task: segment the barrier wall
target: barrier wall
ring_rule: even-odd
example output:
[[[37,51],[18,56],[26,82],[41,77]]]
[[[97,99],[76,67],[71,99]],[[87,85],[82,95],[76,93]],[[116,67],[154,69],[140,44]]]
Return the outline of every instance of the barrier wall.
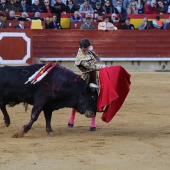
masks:
[[[76,56],[78,48],[78,43],[82,38],[86,38],[90,39],[96,53],[100,56],[101,60],[107,63],[114,64],[122,62],[129,62],[132,64],[128,67],[132,67],[138,68],[141,62],[145,63],[143,67],[144,67],[148,64],[145,62],[156,62],[158,68],[167,66],[170,59],[170,50],[169,46],[170,42],[170,30],[146,30],[142,31],[136,30],[119,30],[111,32],[107,32],[96,30],[73,30],[69,29],[57,30],[28,30],[30,29],[22,30],[11,29],[5,28],[7,29],[1,29],[0,36],[0,64],[16,64],[33,63],[53,61],[55,62],[58,61],[72,63],[70,64],[72,67]],[[154,66],[150,64],[146,67],[155,68]]]

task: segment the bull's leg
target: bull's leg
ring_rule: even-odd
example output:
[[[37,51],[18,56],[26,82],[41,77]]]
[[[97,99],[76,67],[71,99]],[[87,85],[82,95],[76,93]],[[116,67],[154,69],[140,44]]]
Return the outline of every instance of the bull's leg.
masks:
[[[24,125],[20,132],[13,135],[13,137],[18,138],[23,137],[25,133],[27,133],[31,128],[33,124],[38,118],[42,110],[42,107],[39,106],[39,108],[36,104],[36,106],[34,105],[32,109],[31,117],[30,122],[26,125]]]
[[[73,127],[74,126],[74,122],[76,111],[77,110],[73,108],[72,111],[71,116],[68,123],[68,127]]]
[[[4,122],[6,127],[9,127],[10,123],[10,118],[6,109],[6,105],[1,105],[0,108],[3,114],[4,118]]]
[[[90,131],[96,131],[96,116],[92,118],[91,117],[91,122]]]
[[[44,114],[46,123],[46,133],[47,131],[48,135],[53,136],[54,135],[54,131],[52,129],[51,125],[52,111],[50,110],[44,110]]]

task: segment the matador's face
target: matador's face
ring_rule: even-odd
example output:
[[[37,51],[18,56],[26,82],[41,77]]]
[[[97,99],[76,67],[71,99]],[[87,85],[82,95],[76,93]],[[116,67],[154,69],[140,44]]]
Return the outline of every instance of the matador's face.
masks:
[[[89,47],[85,48],[82,47],[81,49],[83,54],[87,54],[89,50],[90,45]]]

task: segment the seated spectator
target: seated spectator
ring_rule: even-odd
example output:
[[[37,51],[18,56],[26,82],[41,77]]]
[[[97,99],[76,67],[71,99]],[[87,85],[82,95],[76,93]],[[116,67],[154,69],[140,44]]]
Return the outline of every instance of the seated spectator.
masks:
[[[100,2],[96,2],[94,9],[95,18],[99,17],[97,16],[103,16],[101,15],[105,14],[105,12],[103,8],[102,7]]]
[[[96,18],[96,22],[103,22],[103,18],[101,14],[101,17],[100,15]]]
[[[128,8],[127,9],[127,14],[138,14],[138,10],[136,6],[136,3],[135,2],[131,2]]]
[[[151,4],[146,4],[144,12],[146,14],[157,14],[156,2],[157,1],[153,0],[151,2]]]
[[[104,21],[103,22],[99,22],[98,26],[98,30],[109,31],[117,30],[117,26],[116,28],[112,23],[109,22],[109,16],[105,16]]]
[[[0,28],[5,28],[5,24],[4,19],[3,21],[4,15],[2,14],[0,14]]]
[[[84,3],[84,0],[74,0],[74,3],[78,9],[79,10],[81,5]]]
[[[6,3],[6,0],[1,0],[0,3],[0,12],[8,12],[12,10],[12,9],[11,5],[10,5]]]
[[[22,18],[26,18],[26,20],[30,21],[31,19],[27,13],[28,12],[22,12],[21,16]]]
[[[94,12],[94,11],[88,0],[83,1],[85,2],[80,6],[79,12],[82,13],[86,14],[86,13],[90,12],[92,15]]]
[[[115,23],[120,22],[117,16],[117,14],[113,13],[110,18],[110,22],[114,24]]]
[[[49,24],[49,29],[62,29],[61,25],[60,24],[57,20],[57,15],[53,15],[52,20]]]
[[[127,16],[127,12],[126,11],[122,6],[122,1],[121,0],[117,0],[117,3],[115,8],[113,8],[113,13],[119,14],[120,16],[120,22],[124,22]]]
[[[45,19],[45,29],[50,29],[50,27],[49,22],[50,24],[50,19],[51,18],[47,17]]]
[[[75,11],[74,14],[70,19],[71,22],[83,22],[83,18],[79,12],[77,11]]]
[[[111,4],[110,0],[106,0],[104,6],[103,7],[105,14],[112,14],[113,12],[113,8]]]
[[[134,25],[130,23],[130,18],[126,18],[125,20],[125,24],[123,24],[122,29],[129,30],[135,30],[135,29]]]
[[[44,21],[44,18],[41,17],[41,13],[39,12],[35,12],[35,14],[34,14],[32,18],[31,16],[31,20],[39,20]]]
[[[21,3],[17,6],[19,6],[19,12],[31,12],[31,6],[26,3],[28,1],[26,0],[21,0]]]
[[[80,29],[83,30],[90,30],[94,29],[94,26],[91,22],[91,18],[89,17],[87,17],[85,23],[80,26]]]
[[[44,13],[52,13],[52,9],[50,4],[50,0],[44,0],[43,7],[44,5],[44,10],[43,8]]]
[[[139,25],[138,29],[141,30],[146,30],[147,28],[147,24],[148,20],[145,16],[143,19],[143,22]]]
[[[31,6],[31,12],[36,13],[34,12],[38,12],[43,13],[44,11],[43,5],[41,5],[39,0],[34,0],[34,2]]]
[[[129,7],[131,2],[134,2],[135,4],[135,0],[123,0],[122,3],[123,1],[122,5],[123,7],[127,12],[127,10]]]
[[[67,0],[66,3],[67,8],[66,9],[66,13],[75,13],[73,12],[78,11],[78,7],[75,5],[73,0]]]
[[[96,3],[100,3],[101,5],[101,0],[89,0],[89,2],[93,9],[95,8],[96,4]]]
[[[138,12],[138,14],[143,14],[145,12],[143,12],[145,4],[143,0],[138,0],[136,1],[135,1]]]
[[[18,18],[19,17],[15,16],[15,11],[11,10],[10,12],[9,10],[9,16],[7,16],[6,20],[17,20]]]
[[[59,14],[59,15],[64,12],[66,12],[67,7],[66,6],[62,1],[63,0],[57,0],[53,7],[55,9],[54,12]]]
[[[18,18],[19,22],[19,25],[15,26],[16,29],[25,29],[25,23],[26,19],[21,17]]]
[[[160,21],[160,16],[156,16],[155,20],[152,21],[153,27],[159,29],[163,29],[163,23],[164,22]]]
[[[159,14],[166,14],[168,10],[168,8],[167,4],[164,4],[164,2],[160,0],[158,0],[157,5],[158,3],[157,8],[157,10]]]
[[[11,10],[14,10],[15,12],[19,12],[20,8],[19,5],[20,4],[15,1],[17,0],[11,0],[8,2],[9,3],[7,4],[11,6]]]

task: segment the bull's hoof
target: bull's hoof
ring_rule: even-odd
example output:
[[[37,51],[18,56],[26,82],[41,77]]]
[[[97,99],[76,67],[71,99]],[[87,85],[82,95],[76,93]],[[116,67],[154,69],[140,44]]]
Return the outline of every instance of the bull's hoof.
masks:
[[[68,123],[68,127],[71,128],[75,125],[74,124]]]
[[[14,134],[13,133],[12,138],[22,138],[24,136],[24,132],[19,132]]]
[[[56,135],[55,134],[54,131],[50,131],[52,132],[47,132],[48,135],[52,137]]]
[[[5,126],[8,127],[10,126],[10,123],[4,122]]]
[[[96,127],[90,127],[90,131],[96,131]]]

